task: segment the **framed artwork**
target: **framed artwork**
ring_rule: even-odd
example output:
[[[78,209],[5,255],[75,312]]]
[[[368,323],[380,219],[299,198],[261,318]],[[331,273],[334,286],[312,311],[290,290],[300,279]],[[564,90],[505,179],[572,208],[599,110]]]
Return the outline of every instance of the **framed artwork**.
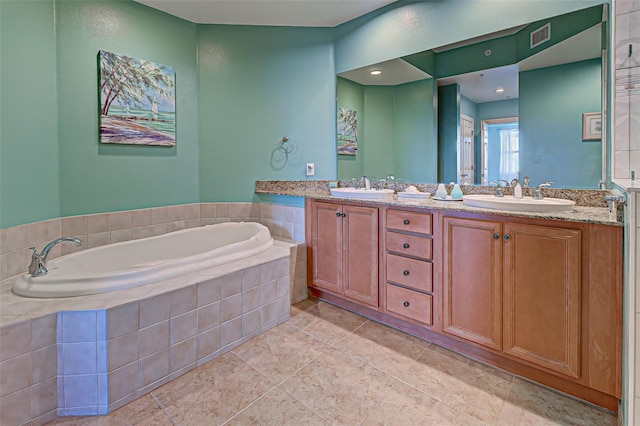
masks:
[[[597,112],[595,113],[583,113],[582,134],[582,140],[600,140],[602,136],[602,124],[601,113]]]
[[[169,146],[176,146],[175,81],[175,73],[172,67],[140,59],[132,58],[100,50],[99,55],[100,79],[99,83],[100,101],[100,143]]]
[[[337,126],[337,153],[340,155],[357,155],[357,111],[339,107],[338,109]]]

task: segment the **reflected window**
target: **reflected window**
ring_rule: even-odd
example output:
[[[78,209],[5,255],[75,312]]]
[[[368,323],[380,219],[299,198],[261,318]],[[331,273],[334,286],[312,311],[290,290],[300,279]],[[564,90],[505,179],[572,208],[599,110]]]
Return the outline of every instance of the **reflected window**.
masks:
[[[519,179],[519,132],[518,128],[512,128],[508,129],[499,129],[500,141],[500,178],[509,182],[513,179]]]

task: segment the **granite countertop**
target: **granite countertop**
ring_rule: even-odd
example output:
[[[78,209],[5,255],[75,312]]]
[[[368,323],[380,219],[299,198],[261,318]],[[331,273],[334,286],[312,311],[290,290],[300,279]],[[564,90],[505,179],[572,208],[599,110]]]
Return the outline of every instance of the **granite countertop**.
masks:
[[[365,202],[372,204],[465,212],[514,217],[522,217],[564,221],[591,223],[619,226],[624,226],[617,213],[610,213],[604,202],[604,195],[611,192],[606,190],[587,190],[554,188],[550,190],[545,188],[543,194],[547,197],[562,198],[574,200],[576,204],[571,212],[542,213],[538,212],[520,212],[473,207],[464,204],[460,201],[439,201],[431,198],[426,200],[406,199],[399,199],[395,194],[392,200],[365,200],[331,196],[327,186],[330,181],[257,181],[255,193],[291,196],[337,201]],[[463,192],[469,194],[492,193],[496,189],[478,186],[462,186]],[[424,192],[435,192],[436,185],[418,183],[417,187]],[[530,196],[534,189],[525,188],[525,195]],[[505,195],[510,195],[510,188],[505,188]]]

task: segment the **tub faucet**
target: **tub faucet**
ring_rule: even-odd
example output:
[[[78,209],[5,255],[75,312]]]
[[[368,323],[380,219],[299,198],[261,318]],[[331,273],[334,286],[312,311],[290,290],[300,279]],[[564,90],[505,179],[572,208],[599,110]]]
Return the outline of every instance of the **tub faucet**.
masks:
[[[540,200],[544,199],[541,193],[541,189],[544,187],[550,187],[555,182],[551,181],[547,181],[538,185],[537,189],[535,190],[533,195],[533,199]]]
[[[46,264],[48,255],[51,249],[58,244],[66,241],[73,242],[78,247],[82,245],[82,240],[75,237],[62,237],[49,242],[39,254],[35,247],[29,247],[32,251],[32,256],[31,263],[28,268],[28,273],[33,277],[39,277],[47,274]]]

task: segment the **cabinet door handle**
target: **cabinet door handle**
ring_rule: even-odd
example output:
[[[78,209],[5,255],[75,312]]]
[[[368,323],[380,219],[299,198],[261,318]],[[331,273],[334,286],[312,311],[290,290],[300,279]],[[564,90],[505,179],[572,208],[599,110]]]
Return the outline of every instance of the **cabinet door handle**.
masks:
[[[411,304],[407,301],[405,301],[404,303],[403,301],[403,306],[405,307],[409,307],[410,305]]]
[[[407,249],[411,246],[407,243],[404,243],[403,246],[403,248]]]
[[[404,270],[403,273],[404,276],[408,276],[410,273],[410,271],[408,270]]]
[[[509,234],[505,234],[503,237],[503,239],[507,241],[510,240],[510,236]]]
[[[500,239],[500,234],[498,233],[494,233],[493,236],[494,239]]]
[[[404,225],[409,225],[410,222],[409,219],[406,219],[403,221]]]
[[[341,217],[341,213],[340,212],[336,212],[336,217]]]
[[[341,215],[343,218],[347,216],[347,214],[346,213],[342,213]]]

